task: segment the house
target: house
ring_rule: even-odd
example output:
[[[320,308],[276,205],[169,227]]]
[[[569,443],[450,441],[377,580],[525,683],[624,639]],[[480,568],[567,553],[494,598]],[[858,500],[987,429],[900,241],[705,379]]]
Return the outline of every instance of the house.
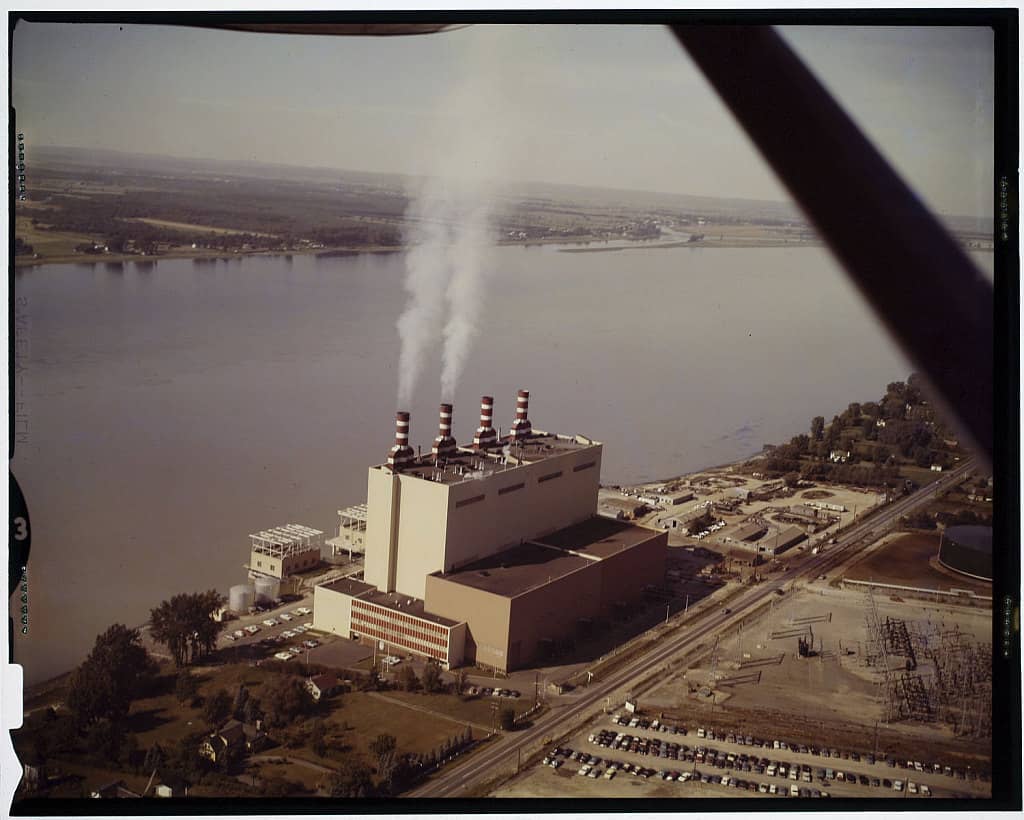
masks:
[[[829,457],[831,462],[838,463],[846,463],[849,459],[851,455],[850,451],[832,450]]]
[[[216,763],[222,761],[225,756],[230,757],[258,750],[264,746],[268,739],[266,735],[259,727],[252,724],[242,723],[237,720],[231,720],[216,732],[210,734],[201,744],[198,751],[200,755]]]
[[[937,472],[941,472],[943,471],[943,467],[942,466],[937,464],[933,464],[930,469],[933,471]]]
[[[318,702],[322,699],[334,694],[340,690],[341,686],[338,678],[334,675],[324,673],[306,680],[305,686],[312,696],[314,701]]]
[[[189,784],[181,778],[171,776],[162,780],[155,788],[155,796],[163,798],[168,798],[187,797],[188,794]]]
[[[135,798],[140,798],[141,795],[128,789],[123,780],[118,780],[99,787],[91,792],[90,797],[96,799]]]

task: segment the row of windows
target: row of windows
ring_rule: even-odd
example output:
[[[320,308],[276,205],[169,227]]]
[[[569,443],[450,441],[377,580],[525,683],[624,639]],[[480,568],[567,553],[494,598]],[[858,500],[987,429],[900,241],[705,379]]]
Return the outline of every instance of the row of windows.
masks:
[[[394,636],[387,632],[368,626],[360,626],[352,623],[352,631],[378,639],[412,651],[427,655],[443,661],[447,661],[447,646],[443,650],[430,646],[422,646],[400,639],[396,640]]]
[[[456,502],[455,507],[458,508],[477,503],[484,500],[485,496],[482,494]],[[525,483],[519,483],[498,489],[498,496],[525,488]],[[537,483],[543,483],[561,477],[564,472],[560,470],[555,472],[542,476],[537,479]],[[579,465],[573,467],[573,472],[579,472],[596,467],[596,461],[592,461]]]
[[[353,610],[367,613],[382,617],[390,621],[403,623],[416,626],[422,629],[442,635],[447,635],[447,628],[443,626],[403,613],[361,601],[357,599],[353,601]]]
[[[430,635],[406,626],[392,624],[382,619],[364,615],[353,615],[353,629],[359,624],[372,624],[390,633],[405,636],[425,643],[446,646],[448,641],[440,636]]]

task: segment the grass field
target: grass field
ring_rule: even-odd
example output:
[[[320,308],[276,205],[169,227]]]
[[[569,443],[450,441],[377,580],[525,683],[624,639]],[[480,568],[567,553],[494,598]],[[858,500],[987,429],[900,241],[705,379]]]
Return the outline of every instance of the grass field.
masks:
[[[197,224],[150,218],[143,218],[139,217],[127,221],[142,222],[154,226],[180,230],[189,232],[219,235],[241,234],[246,233],[259,236],[274,236],[270,234],[231,228],[210,226]]]
[[[937,555],[940,535],[928,533],[909,533],[893,540],[853,566],[845,573],[845,577],[852,579],[944,590],[953,588],[970,589],[984,595],[991,595],[991,585],[934,568],[929,561]]]
[[[899,473],[902,477],[910,479],[920,486],[924,486],[934,482],[942,477],[943,473],[933,471],[929,468],[912,465],[901,465],[899,469]]]
[[[533,705],[531,700],[523,698],[513,700],[489,698],[479,696],[463,699],[456,695],[395,692],[388,692],[387,697],[405,702],[411,705],[447,715],[464,726],[466,720],[481,725],[490,726],[494,720],[492,704],[500,708],[511,707],[520,715]],[[410,718],[418,712],[410,711]]]
[[[82,234],[45,231],[32,226],[30,216],[17,215],[16,220],[15,235],[33,247],[35,253],[42,257],[75,255],[74,246],[93,241],[95,237]]]

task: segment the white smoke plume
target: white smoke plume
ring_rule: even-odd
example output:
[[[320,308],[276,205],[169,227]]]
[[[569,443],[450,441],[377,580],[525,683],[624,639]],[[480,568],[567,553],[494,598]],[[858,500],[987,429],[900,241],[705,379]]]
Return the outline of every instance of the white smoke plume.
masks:
[[[491,36],[481,36],[463,66],[463,77],[436,113],[444,131],[435,137],[429,178],[412,192],[406,214],[411,248],[405,256],[407,305],[397,324],[401,340],[398,403],[404,407],[409,405],[428,351],[436,341],[442,340],[441,399],[451,400],[477,334],[484,299],[489,253],[494,244],[493,221],[497,191],[494,180],[501,167],[498,77],[498,61]]]

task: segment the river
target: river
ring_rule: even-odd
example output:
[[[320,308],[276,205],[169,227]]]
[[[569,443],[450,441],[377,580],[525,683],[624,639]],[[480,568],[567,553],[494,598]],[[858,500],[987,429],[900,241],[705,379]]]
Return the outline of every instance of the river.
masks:
[[[402,254],[369,254],[346,257],[248,257],[224,261],[160,260],[155,263],[53,265],[15,271],[21,346],[18,365],[20,432],[13,468],[28,501],[34,533],[29,575],[29,635],[16,637],[15,656],[30,684],[60,673],[82,660],[99,632],[115,621],[137,626],[154,606],[174,593],[227,587],[243,581],[249,533],[292,521],[335,533],[338,508],[365,500],[366,466],[383,460],[393,439],[398,343],[395,322],[404,305]],[[472,437],[480,394],[496,396],[495,424],[507,429],[514,416],[516,388],[531,389],[530,418],[538,429],[582,433],[604,442],[603,481],[639,483],[734,460],[807,429],[813,415],[833,416],[851,402],[878,399],[888,382],[906,377],[911,367],[822,248],[675,248],[575,254],[549,247],[497,247],[491,257],[480,334],[455,396],[454,429],[460,442]],[[440,358],[435,351],[422,376],[412,411],[411,442],[428,448],[436,430]],[[991,271],[991,255],[978,255],[979,264]]]

